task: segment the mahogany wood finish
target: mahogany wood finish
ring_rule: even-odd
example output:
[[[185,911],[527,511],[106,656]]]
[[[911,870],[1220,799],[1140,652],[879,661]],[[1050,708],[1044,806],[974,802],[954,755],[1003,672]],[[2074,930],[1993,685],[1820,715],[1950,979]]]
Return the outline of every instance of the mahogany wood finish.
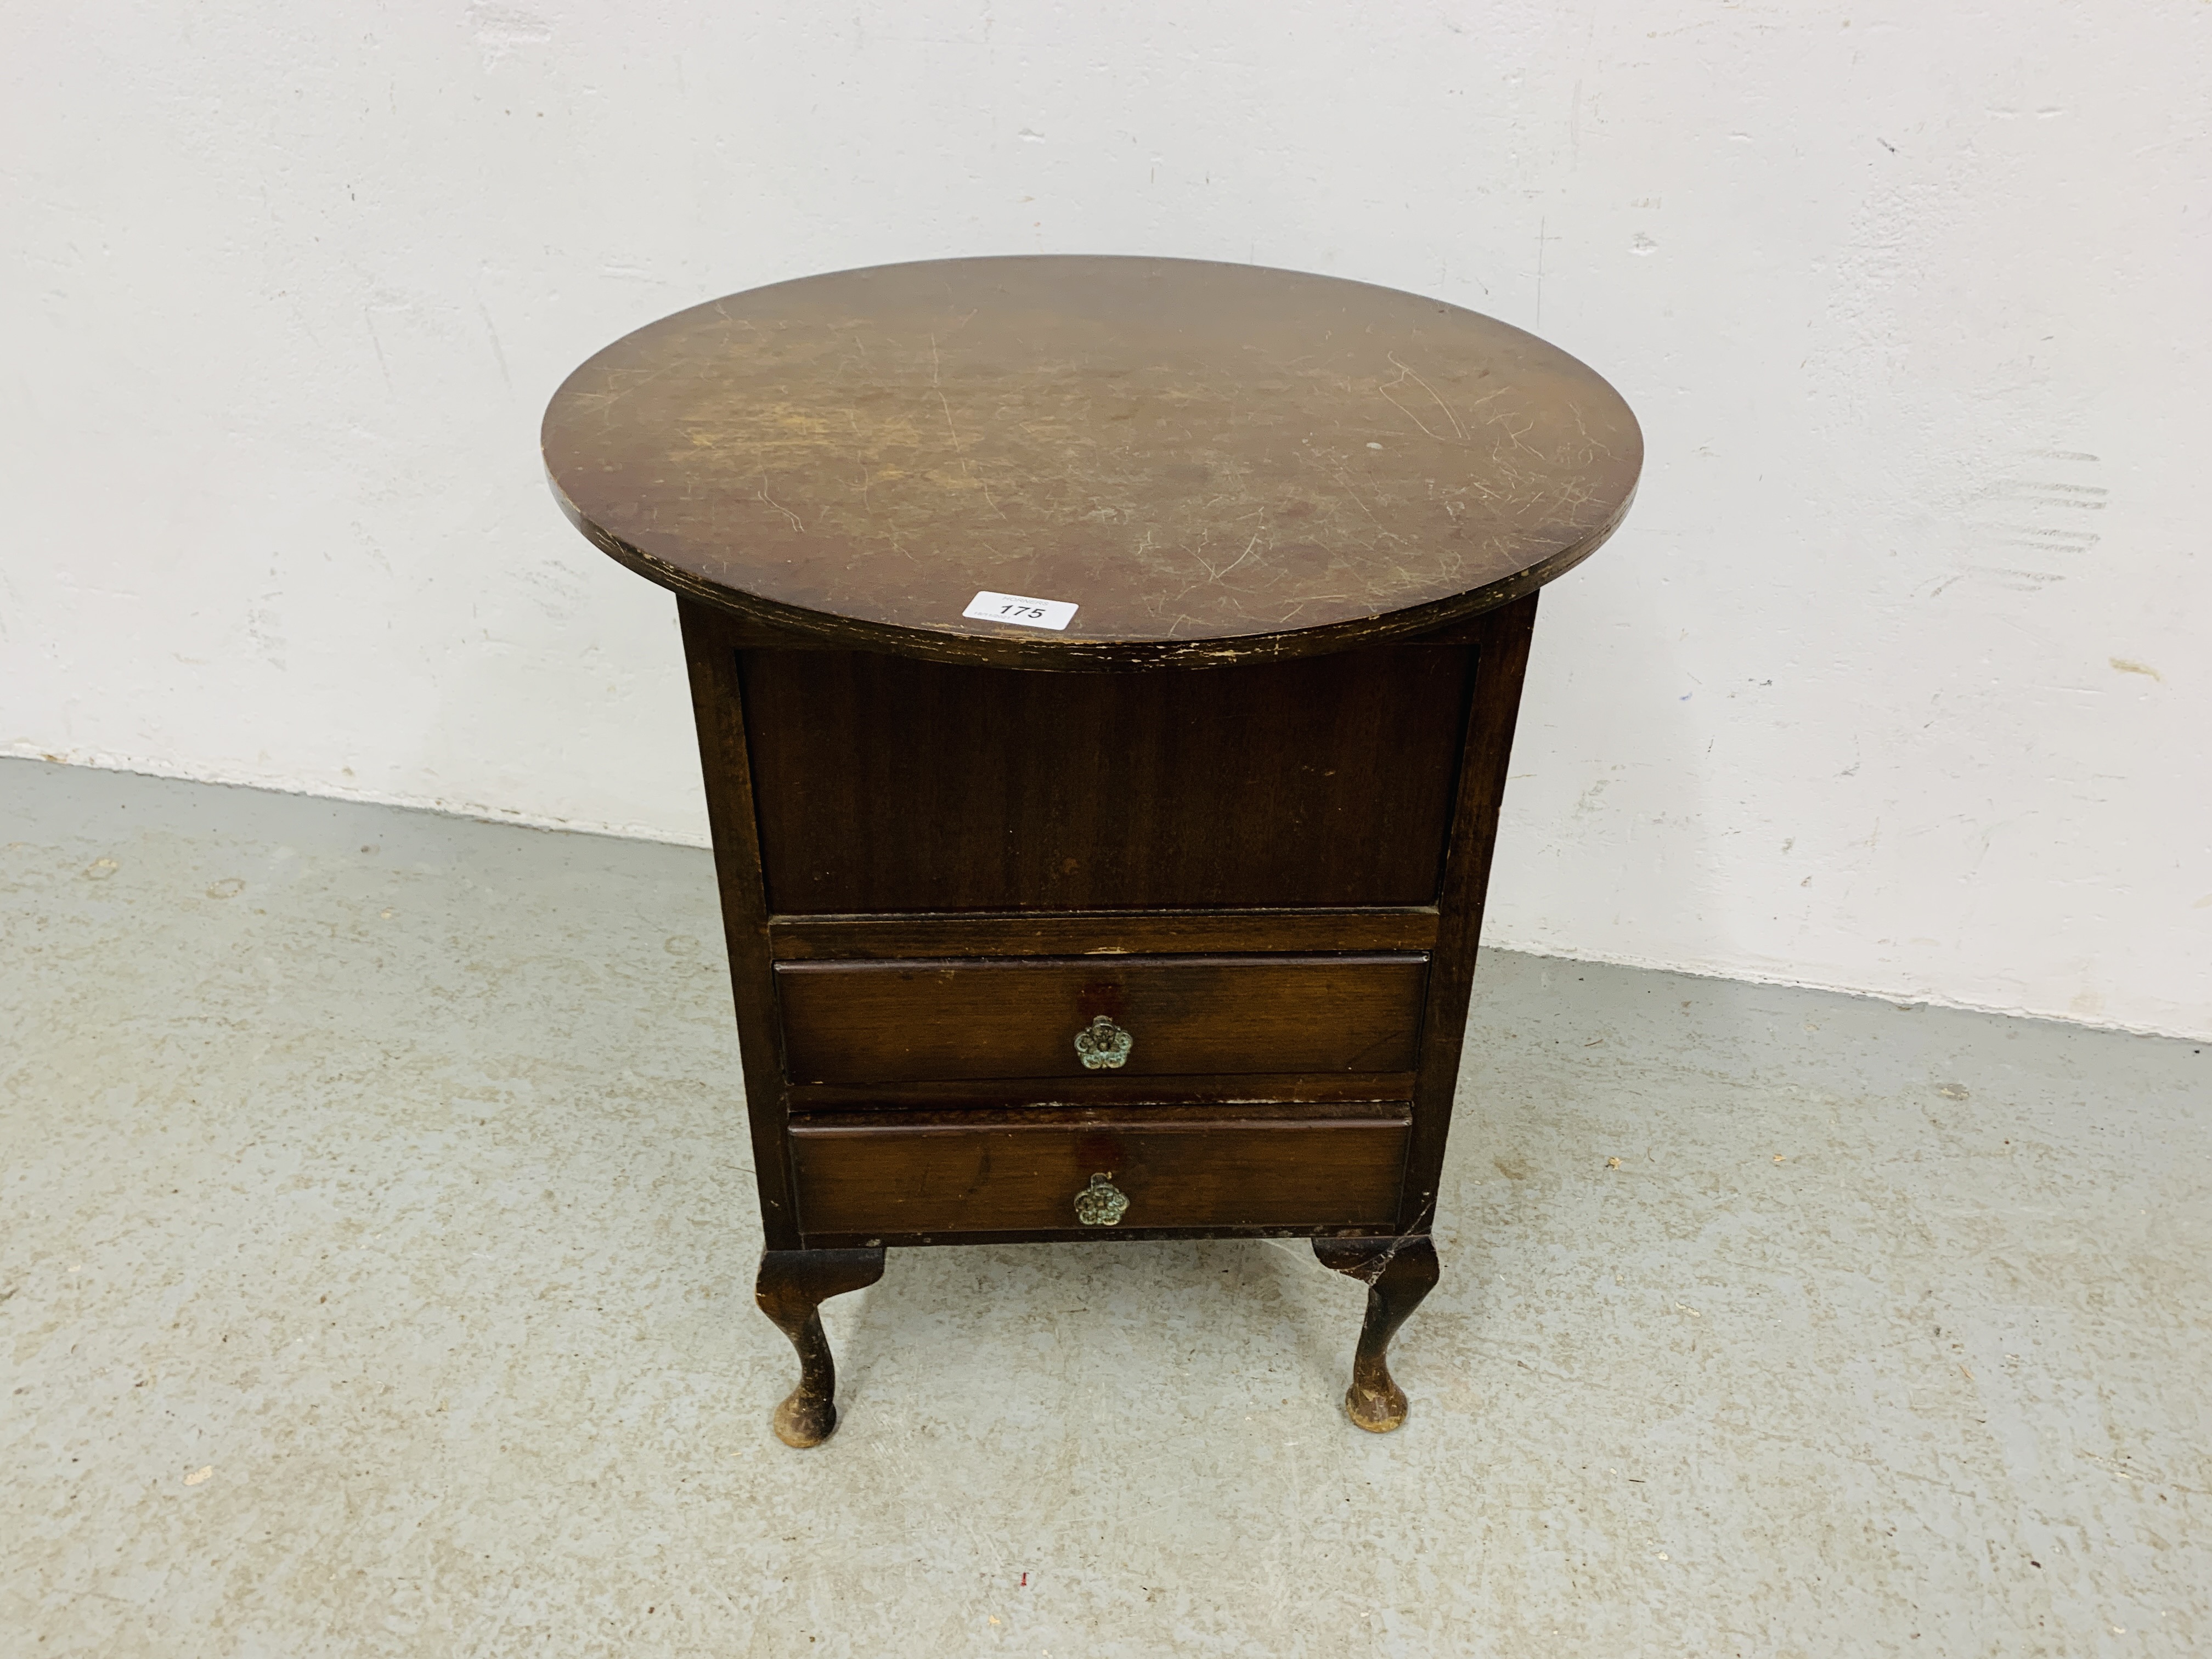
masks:
[[[747,721],[770,908],[780,915],[922,911],[1430,905],[1436,900],[1469,665],[1466,647],[1394,646],[1209,674],[1055,674],[937,664],[879,653],[761,651],[744,655]]]
[[[792,1111],[889,1108],[1042,1104],[1056,1108],[1086,1109],[1121,1105],[1141,1107],[1212,1103],[1339,1103],[1410,1101],[1418,1073],[1408,1072],[1252,1073],[1205,1076],[1138,1075],[1106,1072],[1080,1077],[1003,1078],[861,1084],[793,1084],[786,1092]]]
[[[1425,951],[1437,941],[1439,917],[1433,905],[1395,908],[1162,912],[1115,911],[1075,913],[933,913],[889,918],[866,916],[770,917],[770,951],[779,961],[824,961],[914,958],[933,954],[994,957],[1193,953],[1223,954],[1262,950],[1359,952]]]
[[[1468,707],[1455,811],[1444,862],[1439,935],[1423,1024],[1415,1136],[1397,1224],[1401,1234],[1425,1234],[1431,1225],[1452,1108],[1498,817],[1538,599],[1533,593],[1480,618],[1476,682]]]
[[[1637,423],[1612,387],[1571,356],[1497,321],[1417,296],[1298,273],[1171,260],[1024,258],[937,262],[806,278],[694,307],[615,343],[569,377],[546,413],[544,452],[560,505],[595,545],[678,593],[726,929],[764,1233],[759,1301],[799,1352],[802,1379],[775,1419],[788,1443],[817,1444],[835,1427],[834,1371],[816,1310],[822,1298],[875,1281],[890,1246],[1024,1240],[1295,1236],[1370,1289],[1348,1410],[1362,1428],[1395,1429],[1407,1407],[1385,1363],[1390,1338],[1437,1278],[1432,1229],[1482,908],[1539,587],[1595,550],[1626,513],[1642,461]],[[963,616],[984,591],[1073,605],[1058,629]]]
[[[946,662],[1044,669],[1209,666],[1328,653],[1440,629],[1532,592],[1595,551],[1627,511],[1642,462],[1642,434],[1620,394],[1583,362],[1518,329],[1436,300],[1326,276],[1171,258],[1016,257],[922,262],[807,277],[716,300],[651,324],[600,351],[571,374],[548,406],[542,443],[557,501],[582,532],[613,557],[678,592],[836,645]],[[963,617],[977,590],[1077,603],[1066,629],[1053,632]]]
[[[727,615],[704,605],[681,601],[678,610],[689,671],[741,1047],[751,1144],[766,1243],[771,1252],[794,1250],[801,1243],[791,1199],[788,1146],[778,1110],[784,1082],[780,1024],[776,1012],[752,787],[744,739],[741,695]]]
[[[853,1124],[797,1124],[793,1134],[802,1221],[811,1234],[879,1233],[888,1241],[986,1230],[1100,1236],[1118,1228],[1386,1227],[1396,1207],[1407,1133],[1407,1110],[1403,1107],[1272,1109],[1261,1115],[1090,1114],[1079,1123],[1062,1113],[988,1113]],[[1095,1176],[1103,1176],[1128,1203],[1114,1222],[1082,1225],[1074,1206]]]
[[[1055,1088],[1157,1074],[1405,1072],[1413,1068],[1426,962],[1421,956],[1270,956],[993,959],[781,964],[776,971],[790,1079],[795,1083],[1025,1078],[1062,1079]],[[1132,1037],[1131,1050],[1112,1068],[1085,1066],[1074,1040],[1101,1017]]]
[[[1391,1376],[1386,1362],[1389,1345],[1401,1325],[1438,1281],[1440,1267],[1431,1237],[1421,1234],[1368,1239],[1315,1238],[1313,1248],[1322,1265],[1367,1283],[1369,1289],[1365,1314],[1355,1358],[1352,1381],[1345,1400],[1347,1414],[1358,1426],[1376,1432],[1393,1431],[1403,1424],[1409,1410],[1407,1397]]]
[[[775,1412],[772,1426],[779,1439],[795,1448],[809,1448],[827,1439],[836,1425],[834,1360],[817,1313],[822,1301],[875,1284],[885,1270],[885,1252],[881,1247],[764,1251],[758,1270],[756,1295],[758,1305],[793,1343],[802,1367],[799,1382]]]

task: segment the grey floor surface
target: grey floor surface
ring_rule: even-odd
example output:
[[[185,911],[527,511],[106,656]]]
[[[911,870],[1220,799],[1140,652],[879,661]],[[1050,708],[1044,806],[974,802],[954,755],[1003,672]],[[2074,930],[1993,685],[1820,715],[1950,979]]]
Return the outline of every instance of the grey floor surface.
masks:
[[[0,1323],[6,1466],[0,1500],[0,1642],[8,1654],[545,1656],[2179,1655],[2212,1652],[2207,1059],[2196,1044],[1495,952],[1485,959],[1438,1232],[1446,1276],[1397,1345],[1413,1418],[1395,1437],[1360,1434],[1339,1413],[1362,1291],[1295,1246],[1238,1242],[896,1252],[880,1285],[830,1305],[846,1423],[827,1448],[793,1453],[767,1431],[793,1360],[749,1297],[758,1237],[708,860],[695,851],[21,762],[0,762]]]

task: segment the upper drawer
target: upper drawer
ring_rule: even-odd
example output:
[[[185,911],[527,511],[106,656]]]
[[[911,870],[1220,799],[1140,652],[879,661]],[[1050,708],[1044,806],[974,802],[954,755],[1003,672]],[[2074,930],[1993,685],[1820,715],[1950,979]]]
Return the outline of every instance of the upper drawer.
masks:
[[[1423,954],[1382,955],[990,959],[882,963],[781,963],[775,968],[789,1077],[793,1083],[856,1083],[938,1079],[1329,1073],[1401,1073],[1414,1070],[1427,958]],[[1120,1064],[1087,1066],[1075,1039],[1088,1034],[1093,1059],[1113,1057],[1120,1033],[1129,1038]]]

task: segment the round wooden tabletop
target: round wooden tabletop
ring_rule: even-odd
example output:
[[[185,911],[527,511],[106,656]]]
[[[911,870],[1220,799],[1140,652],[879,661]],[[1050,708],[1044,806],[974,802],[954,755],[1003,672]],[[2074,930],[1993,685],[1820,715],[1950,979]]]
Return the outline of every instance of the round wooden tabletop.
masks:
[[[1213,664],[1301,655],[1427,631],[1517,597],[1569,568],[1605,541],[1628,507],[1642,463],[1642,434],[1620,395],[1576,358],[1501,322],[1430,298],[1340,279],[1243,265],[1133,257],[1000,257],[886,265],[785,282],[690,308],[629,334],[579,367],[552,398],[542,429],[546,466],[565,512],[605,551],[672,589],[825,639],[948,660],[1053,669]]]

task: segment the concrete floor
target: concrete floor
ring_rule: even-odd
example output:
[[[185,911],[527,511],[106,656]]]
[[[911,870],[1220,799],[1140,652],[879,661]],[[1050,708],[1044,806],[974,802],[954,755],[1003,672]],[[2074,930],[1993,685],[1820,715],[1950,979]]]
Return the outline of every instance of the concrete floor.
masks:
[[[1496,953],[1485,963],[1439,1231],[1446,1275],[1396,1348],[1413,1416],[1395,1437],[1360,1434],[1339,1412],[1362,1291],[1295,1247],[1241,1242],[896,1252],[880,1285],[830,1305],[846,1423],[827,1448],[793,1453],[767,1431],[793,1362],[749,1298],[757,1232],[708,860],[699,852],[139,777],[2,762],[0,1345],[7,1471],[0,1500],[0,1647],[10,1655],[2179,1655],[2212,1651],[2208,1059],[2191,1043]]]

